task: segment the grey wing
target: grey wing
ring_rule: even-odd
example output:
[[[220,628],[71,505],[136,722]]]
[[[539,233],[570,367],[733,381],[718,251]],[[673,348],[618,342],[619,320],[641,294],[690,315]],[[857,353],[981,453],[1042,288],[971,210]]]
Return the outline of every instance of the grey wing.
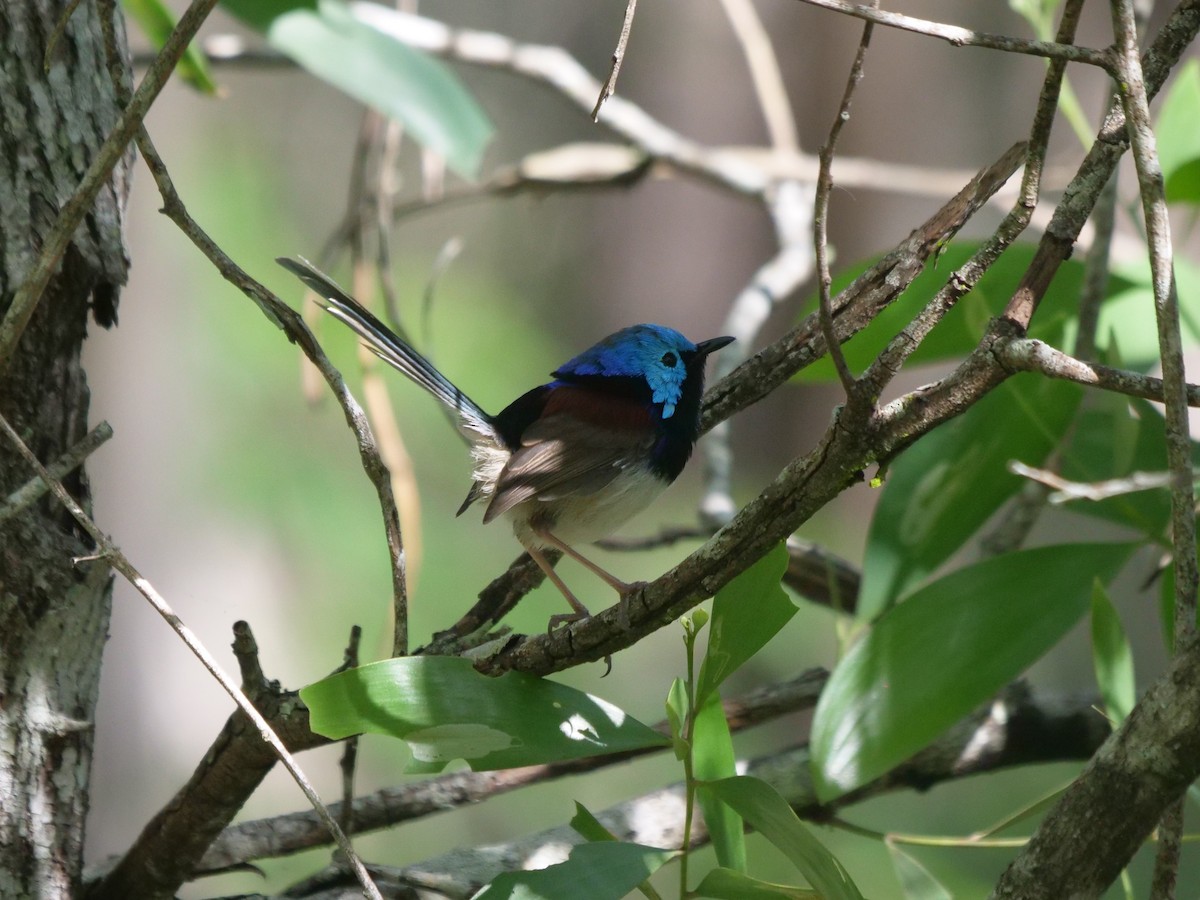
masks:
[[[529,499],[548,501],[571,495],[584,495],[596,493],[612,482],[624,469],[645,457],[652,445],[653,437],[643,433],[601,428],[568,415],[554,415],[535,423],[522,434],[522,446],[513,453],[499,476],[483,520],[487,522]]]

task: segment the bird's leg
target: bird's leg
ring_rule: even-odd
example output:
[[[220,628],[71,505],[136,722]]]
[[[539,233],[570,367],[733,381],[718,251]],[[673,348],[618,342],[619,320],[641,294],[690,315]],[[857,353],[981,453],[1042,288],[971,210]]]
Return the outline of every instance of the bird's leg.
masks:
[[[559,539],[546,529],[540,529],[535,532],[541,538],[587,568],[617,591],[622,597],[631,592],[637,585],[624,582],[584,556],[570,546]]]
[[[553,631],[557,626],[581,620],[590,616],[588,609],[577,599],[538,548],[531,543],[521,542],[534,561],[542,570],[546,576],[560,591],[573,609],[571,614],[556,614],[550,617],[547,631]]]

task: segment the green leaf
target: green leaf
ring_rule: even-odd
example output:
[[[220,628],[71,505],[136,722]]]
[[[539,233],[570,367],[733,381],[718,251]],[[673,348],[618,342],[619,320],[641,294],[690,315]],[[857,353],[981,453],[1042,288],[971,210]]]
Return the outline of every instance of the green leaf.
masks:
[[[1068,544],[1016,551],[956,571],[923,588],[882,616],[835,668],[817,706],[811,737],[815,792],[825,802],[881,776],[919,750],[1010,682],[1054,645],[1088,609],[1093,579],[1111,580],[1133,548],[1125,544]]]
[[[379,22],[404,15],[381,7],[353,9],[339,0],[322,0],[318,3],[289,0],[223,0],[226,9],[264,33],[269,44],[318,77],[387,116],[401,122],[419,143],[443,156],[452,169],[466,178],[476,177],[493,128],[483,112],[452,71],[441,62],[382,31]]]
[[[715,898],[719,900],[822,900],[821,895],[809,889],[766,882],[749,876],[743,873],[723,868],[717,868],[708,872],[697,887],[695,894],[702,897]]]
[[[1200,61],[1192,59],[1177,70],[1161,104],[1155,128],[1155,134],[1160,163],[1164,177],[1168,183],[1185,167],[1200,157],[1200,130],[1196,124],[1200,119]]]
[[[862,896],[841,863],[808,831],[781,795],[770,785],[759,779],[748,776],[737,776],[706,784],[706,788],[741,815],[745,820],[785,855],[825,900],[862,900]]]
[[[945,315],[907,362],[907,366],[924,365],[962,357],[975,348],[990,318],[1001,313],[1037,250],[1034,244],[1018,243],[1006,250],[983,276],[975,288]],[[951,243],[913,281],[909,288],[842,348],[852,371],[862,372],[903,328],[923,309],[942,287],[950,275],[965,263],[980,248],[980,242],[963,240]],[[1029,335],[1060,346],[1067,323],[1073,318],[1083,274],[1083,264],[1069,260],[1059,268],[1031,328]],[[837,374],[827,356],[803,369],[796,377],[800,381],[837,381]],[[855,265],[834,279],[831,290],[835,296],[877,260],[873,259]],[[1112,289],[1125,286],[1118,279]]]
[[[702,705],[709,694],[716,690],[727,677],[755,654],[791,620],[797,609],[781,587],[781,580],[786,571],[788,558],[785,546],[781,543],[718,591],[713,603],[708,647],[701,667],[696,702]]]
[[[139,25],[156,50],[160,50],[177,24],[175,17],[161,0],[121,0],[122,7]],[[176,72],[184,81],[200,92],[210,95],[216,95],[219,89],[212,77],[206,57],[195,42],[190,42],[177,66]]]
[[[1200,156],[1179,165],[1165,182],[1165,191],[1167,202],[1185,202],[1200,206]]]
[[[631,843],[599,842],[574,846],[567,861],[539,870],[503,873],[475,896],[472,900],[550,900],[569,897],[573,900],[620,900],[648,878],[663,865],[678,855],[678,851],[669,851]]]
[[[990,393],[960,417],[940,426],[904,452],[891,467],[868,534],[858,618],[870,621],[910,591],[967,542],[995,511],[1021,488],[1024,480],[1008,471],[1007,464],[1012,458],[1037,467],[1057,445],[1073,418],[1083,391],[1078,385],[1031,376],[1013,378]]]
[[[619,840],[583,805],[576,800],[575,805],[576,813],[570,822],[571,828],[588,842],[609,841],[615,841]]]
[[[1091,626],[1093,660],[1097,680],[1109,718],[1117,725],[1128,716],[1136,701],[1134,667],[1130,645],[1120,620],[1104,586],[1098,580],[1093,584]]]
[[[712,692],[702,705],[695,720],[693,736],[693,776],[700,781],[715,781],[736,775],[736,760],[731,736],[718,693]],[[719,865],[741,872],[748,870],[742,818],[701,786],[698,797],[716,854]]]
[[[391,659],[337,673],[301,690],[301,697],[310,709],[312,730],[335,740],[367,731],[405,739],[413,755],[405,771],[412,773],[438,772],[453,759],[462,759],[475,771],[553,762],[643,747],[665,746],[668,740],[606,701],[554,682],[511,671],[496,679],[477,673],[468,659],[445,657],[410,657]]]
[[[901,850],[893,843],[888,841],[887,846],[896,876],[900,884],[906,900],[953,900],[953,896],[918,860]]]

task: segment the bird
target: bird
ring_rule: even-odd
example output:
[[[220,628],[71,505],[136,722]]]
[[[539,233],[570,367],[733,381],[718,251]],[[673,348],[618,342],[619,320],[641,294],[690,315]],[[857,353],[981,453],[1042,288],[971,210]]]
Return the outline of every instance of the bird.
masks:
[[[544,550],[554,547],[586,567],[626,598],[634,588],[583,555],[574,545],[600,540],[650,504],[681,473],[699,436],[699,416],[707,356],[735,340],[727,335],[693,343],[671,327],[641,323],[615,332],[553,370],[553,380],[527,391],[494,416],[486,412],[412,346],[304,258],[279,257],[276,261],[317,294],[319,305],[354,331],[369,350],[437,398],[455,414],[459,429],[469,440],[474,464],[472,485],[457,514],[482,501],[484,524],[507,517],[519,543],[569,603],[572,612],[551,616],[548,631],[591,615],[550,564]]]

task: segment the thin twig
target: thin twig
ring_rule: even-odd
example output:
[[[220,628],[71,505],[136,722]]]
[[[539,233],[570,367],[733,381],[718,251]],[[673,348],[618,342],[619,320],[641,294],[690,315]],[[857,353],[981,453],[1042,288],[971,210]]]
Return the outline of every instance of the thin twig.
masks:
[[[372,898],[383,900],[365,867],[289,751],[266,720],[190,629],[171,608],[167,602],[109,538],[96,525],[60,482],[48,472],[4,417],[0,414],[0,430],[46,483],[58,499],[93,540],[99,553],[140,593],[144,596],[260,732],[261,736],[272,748],[312,805],[351,864],[365,892]]]
[[[1170,224],[1164,193],[1163,177],[1157,154],[1138,44],[1136,20],[1132,0],[1111,0],[1120,72],[1118,83],[1139,183],[1149,249],[1163,380],[1168,468],[1176,475],[1172,490],[1172,525],[1175,566],[1176,634],[1195,628],[1197,587],[1200,582],[1196,550],[1195,497],[1191,476],[1191,455],[1186,375],[1180,328],[1180,314],[1173,267]]]
[[[830,293],[831,277],[827,254],[827,218],[832,185],[831,166],[840,132],[849,118],[853,94],[863,77],[863,68],[874,25],[869,19],[864,26],[856,54],[849,73],[841,102],[827,139],[819,153],[819,168],[813,217],[813,239],[818,278],[819,303],[818,307],[820,322],[830,356],[848,399],[853,392],[855,381],[834,330]],[[872,7],[878,7],[878,0],[872,0]]]
[[[144,128],[138,136],[138,146],[163,199],[163,211],[216,267],[223,277],[232,283],[257,305],[267,318],[283,330],[290,340],[296,343],[308,359],[314,363],[334,394],[356,439],[360,462],[375,490],[383,519],[391,571],[393,598],[406,597],[406,560],[399,519],[387,469],[382,460],[368,420],[338,371],[332,364],[300,316],[238,266],[192,218],[175,189],[164,164]]]
[[[870,22],[943,40],[956,47],[975,46],[1069,62],[1084,63],[1111,71],[1112,61],[1107,51],[1077,46],[1073,44],[1026,40],[1008,36],[991,34],[878,9],[871,6],[850,4],[841,0],[798,0],[804,3],[835,11]]]
[[[354,830],[354,810],[353,806],[355,773],[358,753],[359,738],[356,734],[345,741],[340,764],[342,775],[342,805],[337,817],[342,828],[348,839]],[[356,668],[359,664],[359,650],[362,631],[359,625],[352,627],[341,670]]]
[[[81,464],[94,452],[113,436],[112,427],[105,421],[98,425],[82,439],[66,451],[47,469],[51,476],[61,480]],[[40,476],[35,476],[11,494],[0,506],[0,523],[31,506],[50,489]]]
[[[591,112],[591,117],[594,123],[598,121],[601,108],[604,104],[615,92],[616,84],[627,47],[636,10],[637,0],[627,0],[627,5],[618,42],[611,58],[611,65],[609,73],[600,91],[595,104]]]
[[[62,207],[53,227],[44,237],[40,253],[15,293],[7,313],[0,323],[0,373],[13,357],[17,344],[73,236],[139,129],[143,120],[195,33],[216,4],[216,0],[193,0],[164,44],[154,63],[147,71],[113,129],[98,150],[75,192]]]
[[[1190,434],[1179,306],[1174,273],[1170,223],[1165,199],[1163,177],[1152,128],[1140,56],[1137,21],[1133,0],[1111,0],[1118,75],[1116,81],[1126,119],[1145,220],[1164,387],[1164,409],[1168,468],[1172,476],[1171,495],[1174,574],[1174,651],[1179,654],[1196,629],[1196,593],[1200,578],[1197,562],[1194,483],[1192,478]],[[1159,827],[1160,841],[1156,856],[1151,896],[1156,900],[1171,900],[1174,896],[1182,839],[1183,819],[1182,794],[1165,809]]]
[[[1013,460],[1008,463],[1009,471],[1052,489],[1053,493],[1048,493],[1047,500],[1050,504],[1059,505],[1077,500],[1097,502],[1118,496],[1149,490],[1167,489],[1172,481],[1169,472],[1134,472],[1125,477],[1094,482],[1079,482],[1066,479],[1052,471],[1032,466]],[[1200,476],[1200,472],[1192,471],[1193,482]]]

